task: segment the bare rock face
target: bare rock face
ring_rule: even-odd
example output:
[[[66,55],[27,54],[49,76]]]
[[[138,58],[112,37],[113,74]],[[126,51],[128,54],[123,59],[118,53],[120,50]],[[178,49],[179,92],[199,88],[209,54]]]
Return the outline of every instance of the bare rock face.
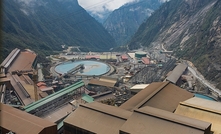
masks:
[[[201,73],[209,80],[215,83],[217,87],[221,89],[221,59],[221,0],[182,0],[180,1],[172,0],[166,3],[149,18],[138,30],[134,37],[129,44],[129,48],[133,49],[141,45],[154,48],[157,46],[164,44],[164,47],[168,50],[174,51],[174,55],[179,58],[186,59],[192,61],[196,66]]]

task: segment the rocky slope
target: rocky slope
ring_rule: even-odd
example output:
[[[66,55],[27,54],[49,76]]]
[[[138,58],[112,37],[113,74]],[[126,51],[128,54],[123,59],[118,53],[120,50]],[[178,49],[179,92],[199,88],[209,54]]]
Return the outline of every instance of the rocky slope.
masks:
[[[128,42],[131,38],[131,37],[136,31],[140,25],[142,23],[160,6],[162,2],[159,0],[142,0],[127,4],[112,12],[107,19],[103,24],[103,25],[107,31],[111,34],[116,41],[118,45],[123,45]]]
[[[144,23],[140,26],[138,30],[129,44],[129,48],[132,49],[137,48],[141,46],[154,47],[158,46],[159,48],[163,44],[167,50],[173,50],[175,56],[180,58],[189,60],[193,62],[201,73],[209,80],[213,82],[217,87],[221,89],[221,24],[221,0],[172,0],[167,2],[158,10]]]

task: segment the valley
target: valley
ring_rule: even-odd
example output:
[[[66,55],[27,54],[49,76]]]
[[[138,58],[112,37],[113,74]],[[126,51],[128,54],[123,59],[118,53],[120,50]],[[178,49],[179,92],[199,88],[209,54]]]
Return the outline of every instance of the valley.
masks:
[[[3,1],[2,20],[3,24],[1,29],[2,35],[0,74],[0,133],[13,134],[17,133],[26,134],[32,133],[51,134],[127,134],[131,133],[136,134],[162,134],[185,134],[189,133],[200,134],[220,134],[221,106],[221,0],[130,0],[125,4],[113,11],[109,10],[112,1],[104,1],[96,4],[103,4],[103,14],[98,13],[98,8],[93,10],[85,9],[79,5],[78,0],[28,0],[6,0]],[[99,16],[107,13],[105,17]]]

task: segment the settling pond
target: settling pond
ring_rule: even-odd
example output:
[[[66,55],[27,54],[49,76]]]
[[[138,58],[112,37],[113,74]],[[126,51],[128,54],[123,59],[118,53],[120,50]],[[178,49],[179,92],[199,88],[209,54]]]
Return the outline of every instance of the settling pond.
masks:
[[[83,64],[84,68],[84,69],[81,70],[76,73],[76,75],[94,76],[99,76],[104,74],[110,71],[110,69],[109,65],[106,64],[102,62],[96,61],[87,60],[83,60],[81,61],[68,62],[62,63],[60,64],[55,67],[55,71],[60,74],[64,74],[67,73],[67,72],[81,64]]]

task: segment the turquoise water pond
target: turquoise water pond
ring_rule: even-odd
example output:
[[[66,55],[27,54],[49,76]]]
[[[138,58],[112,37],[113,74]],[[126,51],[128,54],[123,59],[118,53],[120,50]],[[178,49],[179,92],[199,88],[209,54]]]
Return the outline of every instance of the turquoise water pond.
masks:
[[[110,71],[110,67],[106,64],[101,62],[96,61],[84,60],[83,61],[67,62],[60,64],[55,67],[55,71],[60,74],[64,74],[68,72],[68,71],[81,64],[85,65],[84,66],[84,69],[76,73],[76,75],[84,75],[91,76],[95,75],[97,76],[102,75]]]
[[[204,99],[216,101],[212,98],[201,94],[195,94],[197,93],[194,94],[195,96],[196,97]]]

